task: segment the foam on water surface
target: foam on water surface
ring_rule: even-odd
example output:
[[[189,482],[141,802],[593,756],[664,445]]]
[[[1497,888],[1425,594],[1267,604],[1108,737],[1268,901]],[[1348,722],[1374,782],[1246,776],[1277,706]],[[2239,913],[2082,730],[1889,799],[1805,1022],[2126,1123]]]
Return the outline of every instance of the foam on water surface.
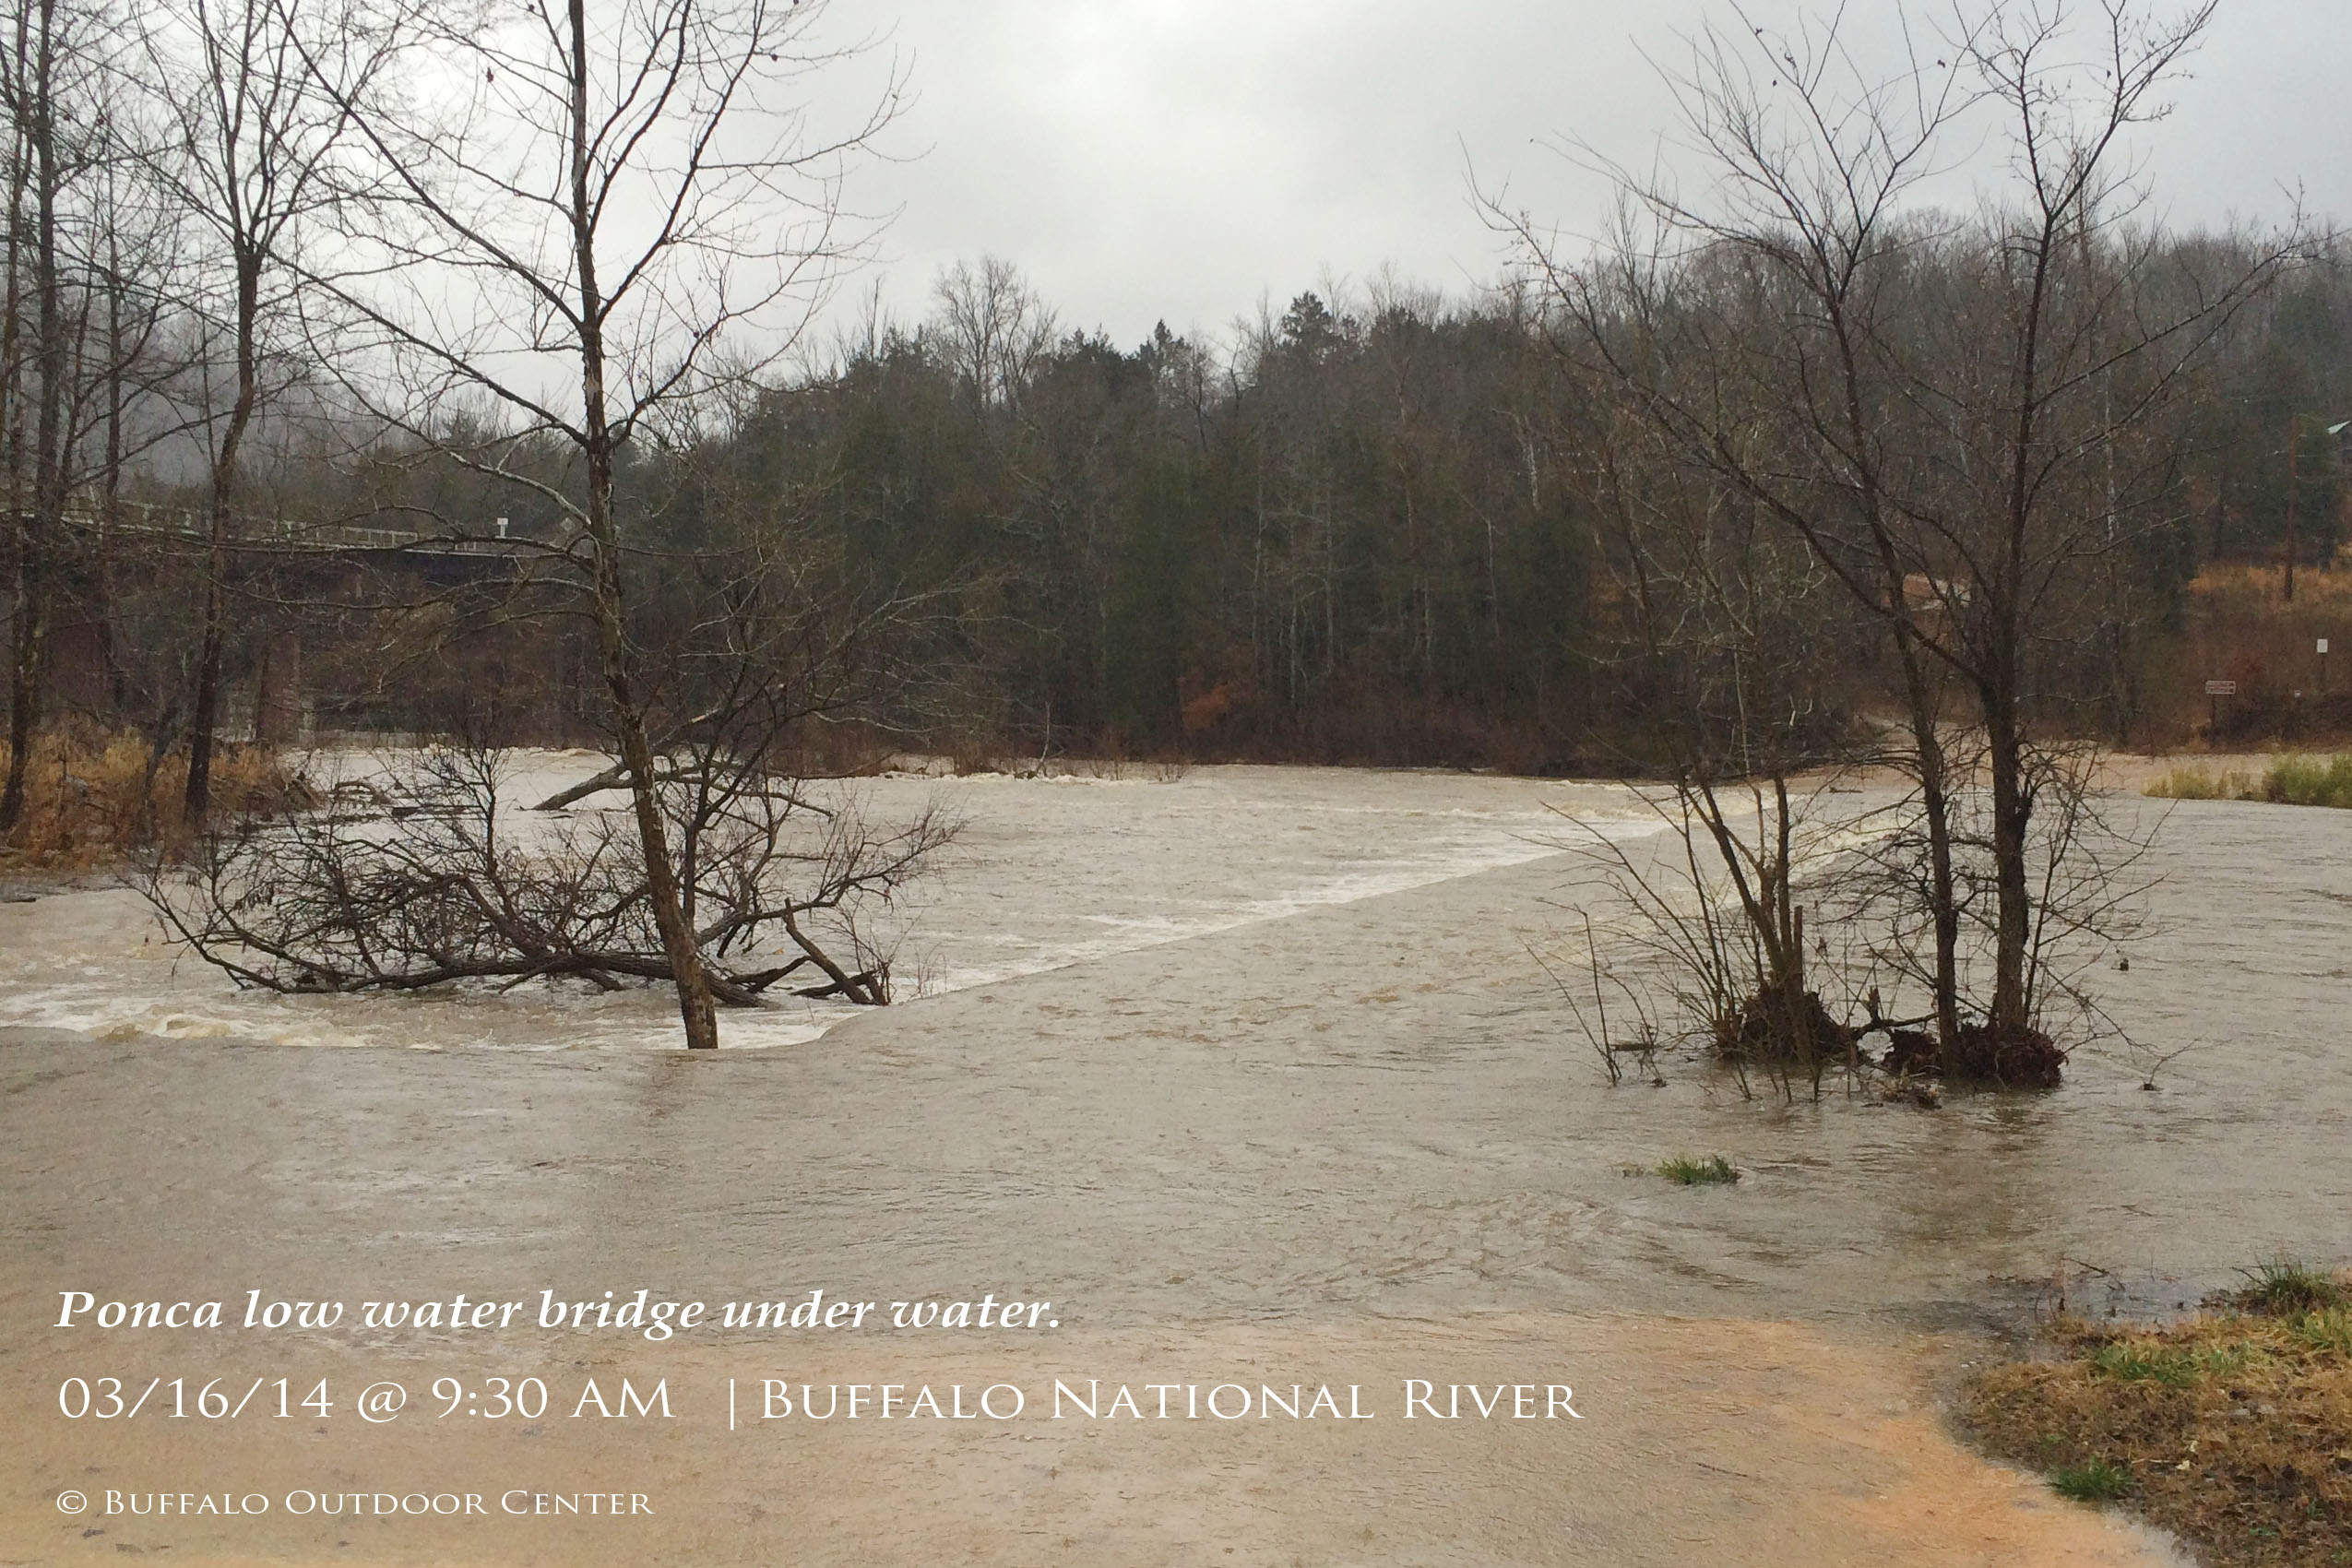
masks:
[[[936,804],[964,824],[939,868],[882,922],[898,943],[897,979],[901,999],[944,995],[1541,860],[1589,833],[1629,838],[1657,832],[1660,824],[1622,787],[1443,773],[1212,766],[1157,777],[897,775],[830,787],[886,825]],[[113,1039],[226,1039],[300,1046],[483,1047],[528,1051],[675,1046],[679,1033],[665,993],[650,987],[609,995],[580,985],[453,986],[429,995],[287,996],[244,989],[169,940],[133,891],[65,895],[0,912],[0,1023],[64,1028]],[[790,1000],[722,1016],[722,1042],[731,1049],[802,1044],[861,1011],[846,1004]],[[598,772],[607,759],[588,752],[512,752],[504,760],[501,800],[526,832],[548,821],[518,810]],[[398,793],[403,758],[346,752],[312,757],[308,771],[325,791],[350,783]],[[577,802],[574,815],[617,809],[624,797],[613,791]]]

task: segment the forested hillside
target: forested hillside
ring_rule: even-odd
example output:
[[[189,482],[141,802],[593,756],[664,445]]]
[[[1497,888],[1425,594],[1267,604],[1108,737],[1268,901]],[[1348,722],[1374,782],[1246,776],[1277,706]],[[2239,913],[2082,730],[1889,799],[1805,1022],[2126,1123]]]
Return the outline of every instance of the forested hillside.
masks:
[[[794,676],[827,723],[802,729],[835,762],[915,748],[969,755],[1109,754],[1562,769],[1655,766],[1677,722],[1726,756],[1747,720],[1755,669],[1707,590],[1679,601],[1657,573],[1740,552],[1742,588],[1802,636],[1800,728],[1826,746],[1903,707],[1886,616],[1789,554],[1755,474],[1822,463],[1790,428],[1816,305],[1740,275],[1769,233],[1589,262],[1651,270],[1636,299],[1589,299],[1579,319],[1572,275],[1587,258],[1537,255],[1498,220],[1497,283],[1449,296],[1378,273],[1135,344],[1061,316],[1016,264],[987,256],[946,269],[921,318],[811,326],[809,287],[847,296],[861,243],[840,240],[837,186],[770,203],[770,217],[709,235],[663,234],[620,268],[624,297],[566,304],[572,263],[549,234],[600,236],[604,200],[549,197],[552,226],[498,236],[508,176],[402,135],[419,109],[394,66],[489,47],[361,5],[232,17],[101,4],[24,7],[6,68],[10,220],[0,303],[0,466],[12,497],[3,592],[12,792],[37,735],[59,723],[138,736],[152,755],[186,755],[191,806],[202,802],[214,739],[445,731],[465,725],[516,738],[598,740],[610,719],[607,668],[641,670],[684,722],[749,570],[803,643]],[[2343,421],[2352,419],[2352,268],[2324,231],[2167,233],[2071,195],[2055,241],[2076,380],[2051,391],[2104,409],[2111,429],[2041,435],[2073,490],[2036,494],[2036,517],[2067,517],[2032,628],[2019,710],[2033,726],[2130,744],[2327,728],[2338,720],[2310,651],[2333,627],[2328,574],[2344,536]],[[1859,260],[1887,355],[1871,413],[1945,514],[1970,482],[1969,432],[1930,405],[2015,346],[1979,273],[2019,215],[1879,214]],[[1716,435],[1742,429],[1787,449],[1673,449],[1651,399],[1675,377],[1747,410],[1717,408]],[[1966,544],[1916,540],[1897,565],[1957,637],[1972,606]],[[615,395],[583,423],[564,413],[586,360]],[[1610,336],[1652,339],[1643,377],[1610,366]],[[679,189],[731,188],[742,170],[683,165]],[[434,192],[474,181],[491,204],[464,220]],[[2238,681],[2245,701],[2209,711],[2204,682]],[[727,298],[723,279],[766,267],[759,291]]]
[[[1395,285],[1296,296],[1284,309],[1197,339],[1162,327],[1131,349],[1063,326],[1009,264],[992,258],[942,279],[928,319],[869,325],[817,370],[784,378],[691,445],[635,452],[629,479],[647,546],[695,547],[713,513],[756,500],[790,513],[813,551],[873,595],[941,595],[955,629],[914,727],[933,745],[980,754],[1099,751],[1174,756],[1608,769],[1652,765],[1665,678],[1644,653],[1630,608],[1633,564],[1606,511],[1613,396],[1567,362],[1538,296],[1505,287],[1467,301]],[[2345,533],[2346,487],[2334,410],[2352,410],[2352,272],[2332,253],[2301,267],[2237,318],[2138,460],[2159,477],[2119,525],[2088,620],[2049,631],[2046,720],[2115,742],[2178,741],[2206,714],[2201,687],[2241,652],[2279,658],[2291,426],[2296,432],[2296,554],[2307,577],[2300,600],[2324,636],[2328,570]],[[1869,618],[1799,577],[1841,707],[1869,713],[1886,677]],[[455,524],[512,514],[518,529],[556,526],[532,498],[442,477],[429,505]],[[2268,595],[2200,594],[2192,584],[2216,564],[2267,570]],[[2234,247],[2203,237],[2170,244],[2191,255]]]

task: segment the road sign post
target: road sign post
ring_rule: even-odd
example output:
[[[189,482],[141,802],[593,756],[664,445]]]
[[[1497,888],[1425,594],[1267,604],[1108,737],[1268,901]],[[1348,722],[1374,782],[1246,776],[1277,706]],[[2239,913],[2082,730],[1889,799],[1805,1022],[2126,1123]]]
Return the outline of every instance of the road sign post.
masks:
[[[2210,737],[2218,729],[2218,703],[2221,698],[2238,695],[2238,683],[2231,680],[2209,680],[2204,683],[2204,690],[2209,701],[2209,714],[2208,733]]]

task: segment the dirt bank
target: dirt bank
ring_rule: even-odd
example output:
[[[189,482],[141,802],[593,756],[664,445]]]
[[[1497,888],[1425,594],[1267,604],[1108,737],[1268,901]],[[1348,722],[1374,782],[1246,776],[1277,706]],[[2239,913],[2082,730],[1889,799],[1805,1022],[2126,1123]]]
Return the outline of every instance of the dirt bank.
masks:
[[[1959,1450],[1926,1401],[1909,1352],[1786,1324],[1491,1313],[1443,1324],[1374,1319],[1274,1325],[1182,1324],[999,1350],[881,1344],[796,1353],[773,1346],[604,1357],[552,1335],[511,1337],[495,1365],[540,1367],[557,1386],[556,1413],[540,1423],[434,1418],[430,1408],[372,1430],[342,1415],[240,1427],[232,1442],[199,1424],[134,1420],[95,1443],[57,1440],[57,1421],[29,1411],[0,1437],[0,1532],[22,1561],[68,1562],[169,1551],[172,1563],[312,1562],[1105,1564],[1508,1563],[1978,1564],[2121,1567],[2173,1561],[2152,1539]],[[1013,1421],[909,1419],[843,1420],[754,1420],[761,1376],[803,1384],[928,1386],[1024,1387],[1029,1408]],[[1406,1379],[1428,1381],[1443,1411],[1450,1384],[1504,1384],[1574,1377],[1580,1420],[1404,1419]],[[1158,1420],[1151,1385],[1197,1385],[1232,1411],[1258,1387],[1325,1384],[1372,1420],[1184,1419],[1185,1391]],[[52,1500],[67,1486],[95,1498],[170,1491],[267,1496],[277,1507],[248,1518],[60,1516]],[[479,1517],[287,1517],[289,1493],[482,1495]],[[483,1377],[469,1355],[301,1358],[300,1376]],[[666,1379],[674,1420],[567,1417],[584,1380],[599,1376],[608,1397],[624,1372],[637,1388]],[[643,1498],[617,1518],[514,1515],[540,1496],[594,1492]],[[1121,1384],[1134,1392],[1145,1419],[1050,1415],[1057,1376],[1107,1409]],[[53,1352],[17,1367],[11,1382],[44,1384],[86,1359]],[[282,1366],[242,1356],[205,1369],[236,1383]],[[727,1431],[725,1378],[741,1379],[739,1430]]]

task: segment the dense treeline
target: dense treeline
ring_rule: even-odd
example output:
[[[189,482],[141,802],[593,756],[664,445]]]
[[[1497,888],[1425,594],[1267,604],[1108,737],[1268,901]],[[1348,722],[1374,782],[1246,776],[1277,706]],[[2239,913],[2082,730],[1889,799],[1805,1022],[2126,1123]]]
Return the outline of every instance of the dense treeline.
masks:
[[[773,391],[706,461],[747,465],[809,497],[811,515],[873,571],[960,588],[971,613],[969,721],[1027,745],[1387,761],[1497,758],[1537,766],[1579,745],[1593,716],[1592,539],[1580,525],[1559,438],[1562,386],[1523,315],[1400,295],[1341,314],[1307,293],[1224,356],[1162,328],[1131,352],[1093,335],[1063,333],[1001,261],[943,279],[939,313],[919,328],[878,328],[833,369]]]
[[[960,584],[971,618],[965,720],[993,741],[1232,757],[1473,764],[1537,769],[1654,761],[1658,674],[1638,657],[1625,548],[1608,514],[1608,396],[1562,361],[1540,299],[1513,289],[1467,302],[1382,287],[1334,304],[1310,291],[1223,343],[1200,344],[1162,328],[1133,350],[1056,327],[1006,264],[992,260],[942,279],[936,313],[919,326],[870,329],[826,370],[766,392],[742,424],[693,455],[696,462],[744,468],[802,498],[809,518],[870,571],[910,584]],[[2073,606],[2048,718],[2108,740],[2162,739],[2180,711],[2176,661],[2192,579],[2213,561],[2281,564],[2287,529],[2286,433],[2299,420],[2296,553],[2307,569],[2333,562],[2344,525],[2341,452],[2320,416],[2352,365],[2337,335],[2352,310],[2352,273],[2330,252],[2216,329],[2226,340],[2134,452],[2132,516],[2091,600]],[[1867,709],[1888,674],[1863,619],[1822,596],[1828,693]],[[2196,279],[2256,263],[2251,244],[2193,235],[2162,242],[2133,265]]]
[[[1158,330],[1132,349],[1065,326],[1008,263],[991,257],[944,273],[921,322],[870,321],[812,369],[788,372],[770,343],[724,398],[613,434],[612,492],[640,618],[662,614],[663,585],[750,507],[794,537],[836,598],[926,606],[888,657],[923,669],[868,717],[875,740],[976,753],[1079,751],[1560,769],[1651,766],[1688,690],[1645,653],[1628,537],[1611,513],[1624,411],[1561,347],[1558,302],[1527,281],[1452,300],[1392,281],[1305,293],[1214,336]],[[355,342],[382,352],[386,317],[335,270],[362,199],[329,177],[354,140],[350,109],[399,43],[395,24],[360,6],[132,12],[85,0],[16,0],[0,78],[11,124],[0,365],[0,450],[11,501],[5,603],[12,757],[44,724],[80,713],[177,754],[268,727],[270,683],[296,680],[327,727],[445,728],[489,686],[514,690],[515,722],[576,736],[599,725],[594,652],[579,624],[479,602],[395,570],[340,587],[234,546],[254,518],[481,533],[504,517],[517,538],[559,540],[593,462],[490,397],[397,410],[344,385]],[[2176,737],[2199,713],[2183,648],[2221,660],[2190,586],[2214,562],[2332,564],[2346,529],[2339,418],[2352,412],[2352,269],[2322,244],[2245,308],[2214,323],[2192,387],[2135,430],[2135,470],[2159,475],[2046,669],[2041,721],[2127,742]],[[1896,673],[1867,613],[1820,593],[1802,607],[1831,655],[1811,674],[1827,725],[1892,708]],[[2251,238],[2118,232],[2114,266],[2187,274],[2252,262]],[[1933,301],[1937,247],[1920,244],[1914,302]],[[237,153],[267,144],[278,164],[261,185]],[[140,502],[166,506],[178,531],[141,531]]]

